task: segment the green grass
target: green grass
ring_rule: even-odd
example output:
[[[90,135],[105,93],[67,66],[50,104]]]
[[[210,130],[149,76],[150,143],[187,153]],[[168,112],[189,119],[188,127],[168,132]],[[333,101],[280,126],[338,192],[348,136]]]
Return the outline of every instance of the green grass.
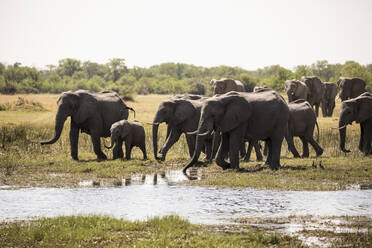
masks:
[[[34,221],[26,222],[6,223],[0,224],[0,247],[116,247],[269,247],[301,247],[301,242],[294,238],[261,232],[255,232],[249,229],[238,233],[228,233],[212,231],[208,226],[204,226],[194,225],[176,216],[171,216],[160,218],[155,218],[140,222],[131,222],[119,219],[115,219],[107,217],[91,216],[87,217],[81,216],[72,216],[70,217],[44,218]]]
[[[188,150],[184,136],[168,152],[166,161],[160,162],[153,159],[152,138],[151,125],[144,124],[146,135],[147,152],[150,160],[143,161],[141,151],[134,147],[131,161],[117,160],[111,160],[113,153],[103,147],[103,151],[110,157],[107,161],[97,162],[89,136],[81,132],[79,140],[79,162],[70,159],[70,153],[68,133],[69,129],[69,118],[65,123],[61,138],[53,145],[43,146],[39,143],[53,137],[57,95],[26,95],[22,98],[32,101],[38,101],[50,111],[43,112],[37,111],[0,111],[0,185],[64,187],[76,187],[80,181],[90,179],[114,180],[124,178],[136,173],[150,173],[172,169],[181,169],[188,161]],[[315,158],[315,153],[310,146],[310,159],[294,159],[284,141],[281,157],[282,168],[275,172],[268,169],[257,169],[258,162],[241,163],[242,173],[229,170],[223,171],[214,163],[207,167],[201,169],[204,175],[203,180],[191,182],[194,184],[224,187],[245,187],[286,190],[336,190],[345,189],[356,184],[372,183],[372,156],[366,157],[358,150],[359,136],[359,127],[355,124],[347,128],[347,141],[346,146],[353,151],[346,155],[339,150],[339,143],[338,130],[332,129],[337,126],[340,102],[337,103],[334,117],[330,118],[319,117],[320,135],[319,143],[324,149],[324,154],[319,158]],[[136,119],[143,123],[152,121],[158,105],[161,101],[170,97],[165,95],[150,95],[148,96],[136,96],[135,102],[127,102],[127,105],[136,109]],[[159,129],[159,149],[164,142],[166,127],[163,123]],[[0,104],[6,104],[5,100],[13,101],[18,96],[1,96]],[[320,160],[326,169],[312,168],[313,160],[318,165]],[[300,154],[302,153],[299,139],[295,137],[295,142]],[[109,139],[101,139],[104,143],[109,144]],[[129,118],[133,119],[132,112]],[[253,161],[256,156],[252,155]]]

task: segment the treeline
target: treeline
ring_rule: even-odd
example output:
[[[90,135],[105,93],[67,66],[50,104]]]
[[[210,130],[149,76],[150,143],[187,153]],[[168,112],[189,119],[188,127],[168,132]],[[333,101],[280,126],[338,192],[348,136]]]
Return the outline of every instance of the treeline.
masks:
[[[245,86],[247,91],[251,91],[255,85],[266,85],[278,91],[284,91],[284,80],[295,78],[299,79],[303,76],[317,75],[322,81],[336,82],[340,76],[361,78],[367,82],[367,89],[372,90],[372,64],[362,65],[354,61],[348,61],[344,64],[329,64],[327,60],[318,61],[310,65],[300,65],[291,70],[284,68],[279,65],[274,65],[251,71],[236,67],[225,66],[211,67],[210,68],[180,63],[165,63],[147,68],[139,67],[127,68],[124,59],[114,58],[104,65],[89,61],[83,62],[77,59],[67,58],[59,61],[58,65],[47,65],[45,70],[39,70],[33,67],[24,66],[20,63],[9,65],[0,64],[0,92],[4,94],[27,93],[60,93],[67,90],[86,89],[95,91],[108,90],[114,90],[123,96],[135,94],[174,94],[181,93],[204,94],[211,95],[211,88],[209,83],[212,78],[218,78],[228,77],[240,80]]]

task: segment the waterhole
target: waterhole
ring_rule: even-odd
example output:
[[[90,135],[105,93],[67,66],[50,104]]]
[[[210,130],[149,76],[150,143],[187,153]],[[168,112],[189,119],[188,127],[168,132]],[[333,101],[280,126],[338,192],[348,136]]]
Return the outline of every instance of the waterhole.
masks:
[[[93,214],[104,215],[131,220],[145,220],[150,217],[175,214],[187,219],[193,223],[204,224],[221,224],[232,218],[259,217],[284,217],[292,215],[332,216],[357,215],[372,215],[372,190],[322,191],[285,191],[219,188],[211,187],[185,186],[177,184],[177,182],[190,179],[177,170],[169,172],[151,175],[138,175],[123,180],[119,183],[108,187],[104,185],[97,187],[91,186],[89,181],[82,182],[82,188],[33,188],[0,190],[0,221],[23,220],[44,217],[51,217],[65,215],[86,215]],[[192,179],[196,179],[201,176],[197,174]]]

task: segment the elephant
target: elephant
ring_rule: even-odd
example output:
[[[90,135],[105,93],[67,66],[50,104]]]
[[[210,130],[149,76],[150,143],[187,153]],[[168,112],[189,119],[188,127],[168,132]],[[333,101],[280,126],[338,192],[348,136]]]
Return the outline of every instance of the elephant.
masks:
[[[307,100],[309,92],[309,90],[305,83],[302,82],[298,80],[293,79],[291,80],[286,80],[285,83],[285,90],[287,94],[288,98],[288,102],[291,102],[299,99],[303,99]]]
[[[147,159],[145,139],[145,131],[143,126],[140,122],[136,121],[121,120],[117,122],[113,123],[110,129],[111,135],[111,146],[104,146],[108,149],[110,149],[114,146],[115,142],[119,147],[122,153],[122,144],[124,140],[126,152],[125,156],[127,160],[131,160],[131,152],[132,148],[136,146],[140,148],[143,154],[143,159],[145,160]]]
[[[223,94],[232,91],[241,92],[245,92],[245,88],[243,84],[240,81],[228,78],[223,78],[219,80],[213,79],[210,82],[211,86],[212,84],[213,91],[213,95],[219,94]]]
[[[324,92],[324,88],[323,84],[319,78],[314,76],[309,77],[307,76],[303,76],[302,78],[301,76],[301,81],[305,83],[308,88],[308,95],[306,99],[309,102],[311,106],[315,106],[315,111],[317,118],[319,113],[319,109],[323,96]]]
[[[323,150],[315,140],[314,141],[313,135],[315,124],[318,131],[318,136],[317,140],[319,140],[319,127],[316,119],[316,115],[313,109],[307,100],[300,99],[293,102],[288,103],[289,112],[288,129],[285,135],[285,138],[288,144],[288,148],[295,157],[300,157],[300,156],[296,149],[294,144],[293,137],[296,136],[300,137],[303,145],[303,152],[302,157],[309,157],[309,152],[308,143],[310,143],[313,147],[316,152],[317,157],[323,154]]]
[[[356,121],[356,123],[360,123],[360,133],[359,150],[366,155],[372,154],[371,153],[372,125],[372,93],[365,92],[358,97],[343,101],[341,106],[339,122],[340,148],[343,152],[347,153],[351,151],[345,148],[346,128],[348,124],[352,124],[353,121]]]
[[[339,96],[341,99],[343,101],[357,97],[363,93],[366,92],[366,88],[365,90],[366,85],[365,81],[359,78],[350,78],[342,77],[338,80],[337,84],[340,90],[339,91]]]
[[[216,162],[223,169],[231,168],[235,169],[239,169],[239,152],[241,145],[244,140],[248,140],[252,142],[259,140],[264,140],[268,142],[269,152],[266,163],[274,170],[279,169],[280,165],[280,155],[281,147],[287,126],[289,115],[288,106],[280,95],[274,91],[266,91],[258,93],[231,92],[205,100],[202,107],[200,120],[198,125],[195,149],[193,156],[187,165],[182,169],[185,174],[187,169],[192,166],[197,162],[200,155],[204,137],[213,131],[221,133],[222,139],[217,153]],[[230,163],[225,162],[225,158],[228,153]]]
[[[193,133],[197,128],[200,116],[201,105],[205,98],[201,98],[198,100],[189,100],[194,96],[184,95],[184,97],[178,97],[168,100],[162,101],[159,105],[152,124],[154,156],[156,160],[165,160],[168,151],[179,139],[182,133],[186,134],[186,139],[188,146],[190,157],[191,157],[194,151],[196,138],[196,133]],[[158,130],[159,124],[165,122],[167,125],[167,133],[166,140],[159,152],[161,156],[158,156]],[[206,139],[204,147],[207,159],[211,159],[212,153],[212,137],[211,135]]]
[[[335,109],[335,99],[338,92],[338,88],[336,84],[331,82],[325,82],[323,83],[324,87],[324,92],[321,104],[323,117],[331,117],[333,113],[334,107]]]
[[[128,118],[128,110],[135,111],[126,105],[116,92],[110,91],[105,91],[98,93],[85,90],[78,90],[74,91],[63,92],[57,101],[58,107],[55,122],[55,132],[54,137],[50,140],[45,142],[41,142],[41,145],[52,144],[56,142],[59,138],[63,129],[64,123],[69,115],[71,117],[70,130],[69,134],[72,160],[78,160],[78,147],[79,131],[89,134],[91,138],[97,159],[102,160],[108,159],[101,149],[100,137],[110,137],[110,128],[112,124],[120,120]],[[115,146],[113,150],[113,157],[116,158],[122,156],[121,151],[118,146]]]

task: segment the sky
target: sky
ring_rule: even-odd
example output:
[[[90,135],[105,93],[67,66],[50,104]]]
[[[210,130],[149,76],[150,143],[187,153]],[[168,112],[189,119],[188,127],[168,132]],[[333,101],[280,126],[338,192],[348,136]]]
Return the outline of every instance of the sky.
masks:
[[[207,67],[223,65],[240,67],[251,70],[277,64],[292,70],[297,65],[305,64],[309,65],[319,60],[326,60],[330,63],[343,63],[351,59],[365,65],[372,63],[372,1],[366,0],[155,0],[0,0],[0,62],[7,64],[19,62],[23,65],[45,68],[49,64],[58,65],[58,61],[65,58],[71,58],[105,64],[112,58],[123,58],[129,67],[137,66],[146,67],[166,62],[184,63]]]

